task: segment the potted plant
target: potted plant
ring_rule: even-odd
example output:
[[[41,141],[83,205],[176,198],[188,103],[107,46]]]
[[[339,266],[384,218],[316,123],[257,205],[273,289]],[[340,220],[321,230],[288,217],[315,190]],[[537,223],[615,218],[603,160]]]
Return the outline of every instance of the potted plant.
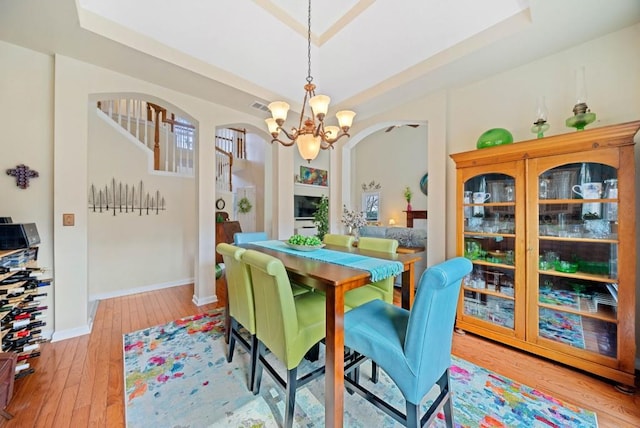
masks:
[[[404,197],[407,202],[407,211],[411,211],[412,210],[411,201],[413,194],[409,186],[406,186],[404,192]]]
[[[328,217],[329,213],[329,201],[327,196],[323,195],[320,201],[317,205],[317,209],[314,213],[314,224],[316,225],[318,232],[316,236],[322,241],[324,237],[324,235],[328,233],[329,227],[329,221]]]

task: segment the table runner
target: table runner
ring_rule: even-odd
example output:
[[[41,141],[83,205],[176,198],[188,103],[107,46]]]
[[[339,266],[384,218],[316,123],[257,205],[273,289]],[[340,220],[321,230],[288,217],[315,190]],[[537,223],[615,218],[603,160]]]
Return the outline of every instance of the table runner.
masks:
[[[301,251],[288,247],[283,241],[275,240],[263,241],[252,242],[252,244],[274,250],[295,255],[301,257],[312,259],[366,271],[370,273],[372,282],[376,282],[392,276],[396,276],[404,270],[404,266],[402,262],[388,260],[345,252],[326,249],[320,249],[312,251]]]

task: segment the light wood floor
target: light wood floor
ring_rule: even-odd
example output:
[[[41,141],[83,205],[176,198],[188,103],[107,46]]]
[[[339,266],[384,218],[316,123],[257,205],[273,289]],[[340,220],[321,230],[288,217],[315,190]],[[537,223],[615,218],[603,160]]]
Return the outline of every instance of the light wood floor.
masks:
[[[102,301],[99,306],[91,335],[45,344],[42,349],[42,355],[33,362],[37,372],[16,382],[13,398],[7,410],[16,416],[10,421],[0,421],[0,427],[109,427],[124,427],[124,407],[122,341],[123,334],[222,306],[224,301],[224,288],[218,283],[219,304],[197,307],[191,301],[193,291],[192,286],[183,286]],[[617,392],[609,383],[582,373],[487,341],[469,334],[463,336],[455,334],[453,353],[460,357],[581,407],[597,412],[600,428],[640,427],[640,393],[630,396]]]

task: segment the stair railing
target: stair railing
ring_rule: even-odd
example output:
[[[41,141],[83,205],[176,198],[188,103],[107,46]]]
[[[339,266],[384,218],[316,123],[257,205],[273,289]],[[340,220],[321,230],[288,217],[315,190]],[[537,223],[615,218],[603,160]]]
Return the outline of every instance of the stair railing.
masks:
[[[232,182],[232,175],[233,157],[232,153],[226,151],[216,146],[215,148],[216,152],[216,190],[223,190],[231,192],[233,191]]]
[[[173,113],[168,112],[166,108],[154,103],[133,99],[119,99],[115,100],[104,100],[97,103],[97,107],[147,148],[153,152],[154,164],[154,170],[170,172],[187,176],[194,176],[195,128],[185,119],[178,117]]]

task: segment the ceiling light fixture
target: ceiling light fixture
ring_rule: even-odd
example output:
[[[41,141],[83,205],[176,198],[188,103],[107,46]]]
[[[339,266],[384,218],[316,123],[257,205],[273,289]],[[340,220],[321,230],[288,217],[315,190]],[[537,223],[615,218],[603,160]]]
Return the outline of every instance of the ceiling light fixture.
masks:
[[[356,112],[345,110],[335,113],[340,126],[325,126],[324,121],[330,102],[330,97],[323,95],[315,95],[316,86],[312,83],[313,79],[311,75],[311,0],[308,1],[308,74],[306,78],[307,82],[304,87],[305,92],[298,128],[293,128],[288,133],[283,127],[290,106],[286,102],[278,101],[270,103],[268,107],[273,117],[265,120],[273,138],[271,143],[276,142],[288,147],[296,143],[301,156],[309,162],[317,157],[319,150],[333,148],[333,144],[340,138],[344,136],[350,137],[348,132],[352,124]],[[279,132],[282,131],[290,141],[286,142],[279,139]],[[312,113],[305,118],[305,112],[307,108],[307,101]]]

